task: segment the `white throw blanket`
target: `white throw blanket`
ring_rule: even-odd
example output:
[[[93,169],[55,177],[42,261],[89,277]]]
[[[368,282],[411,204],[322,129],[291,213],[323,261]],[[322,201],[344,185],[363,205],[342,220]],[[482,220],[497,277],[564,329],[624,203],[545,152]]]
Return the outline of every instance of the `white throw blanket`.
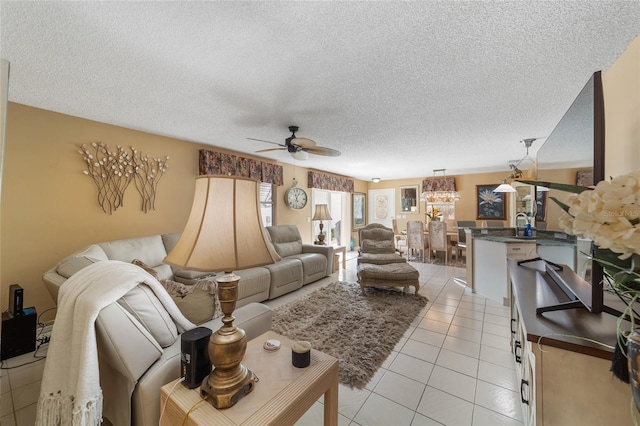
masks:
[[[167,292],[157,280],[139,267],[125,262],[110,260],[95,263],[83,269],[72,276],[60,287],[58,299],[58,309],[49,345],[37,408],[36,426],[61,425],[99,425],[102,420],[102,393],[99,382],[99,369],[95,325],[95,321],[101,309],[115,302],[140,283],[147,284],[165,307],[179,329],[183,331],[196,327],[183,316]]]

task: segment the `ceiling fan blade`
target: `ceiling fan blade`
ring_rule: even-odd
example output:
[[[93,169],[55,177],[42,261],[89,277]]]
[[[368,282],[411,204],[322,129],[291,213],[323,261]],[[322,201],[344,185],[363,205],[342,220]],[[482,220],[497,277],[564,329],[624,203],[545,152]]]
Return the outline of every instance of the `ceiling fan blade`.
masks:
[[[282,147],[284,148],[272,148],[264,149],[256,151],[255,151],[256,153],[267,152],[283,150],[286,150],[286,148]]]
[[[299,147],[304,148],[310,148],[316,146],[316,144],[313,140],[306,138],[299,138],[298,137],[290,139],[290,143]]]
[[[313,146],[315,147],[305,148],[305,150],[312,154],[328,156],[340,156],[341,152],[334,149],[323,147],[317,146]]]
[[[251,140],[268,143],[276,145],[283,147],[285,147],[285,145],[283,144],[270,141],[259,139],[251,138],[247,138],[245,139]]]

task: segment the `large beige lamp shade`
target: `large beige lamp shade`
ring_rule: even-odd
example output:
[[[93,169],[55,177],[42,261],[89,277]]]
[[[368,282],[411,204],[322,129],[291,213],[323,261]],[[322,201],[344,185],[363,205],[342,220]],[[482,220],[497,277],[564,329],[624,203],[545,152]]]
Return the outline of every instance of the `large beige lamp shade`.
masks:
[[[208,352],[214,370],[203,381],[200,388],[203,395],[207,397],[216,408],[228,408],[235,404],[239,398],[251,392],[255,384],[254,374],[241,364],[246,350],[246,336],[243,330],[233,325],[234,318],[232,314],[236,305],[240,277],[230,272],[235,269],[244,269],[273,263],[280,258],[270,242],[261,220],[259,197],[259,182],[250,179],[222,176],[202,176],[197,178],[192,209],[183,233],[173,250],[167,255],[166,262],[183,268],[205,271],[226,271],[222,277],[216,277],[219,298],[223,314],[223,326],[211,335]]]
[[[195,194],[190,216],[178,242],[165,260],[169,263],[187,269],[206,271],[229,271],[271,264],[280,259],[272,245],[262,223],[259,198],[259,181],[245,178],[207,175],[196,178]]]

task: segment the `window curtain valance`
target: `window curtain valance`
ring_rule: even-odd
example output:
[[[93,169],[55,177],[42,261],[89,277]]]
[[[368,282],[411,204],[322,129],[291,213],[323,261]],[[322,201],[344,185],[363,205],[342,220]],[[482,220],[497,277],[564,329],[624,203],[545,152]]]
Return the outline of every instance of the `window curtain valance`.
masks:
[[[312,188],[352,193],[354,192],[354,183],[353,179],[330,175],[314,171],[308,171],[308,187]]]
[[[452,192],[456,191],[455,177],[433,177],[431,178],[425,178],[422,183],[422,192],[442,192],[440,191]]]
[[[226,175],[244,177],[255,179],[265,183],[269,183],[280,186],[283,185],[283,167],[275,164],[238,156],[233,154],[222,153],[209,150],[201,149],[199,152],[199,175]]]

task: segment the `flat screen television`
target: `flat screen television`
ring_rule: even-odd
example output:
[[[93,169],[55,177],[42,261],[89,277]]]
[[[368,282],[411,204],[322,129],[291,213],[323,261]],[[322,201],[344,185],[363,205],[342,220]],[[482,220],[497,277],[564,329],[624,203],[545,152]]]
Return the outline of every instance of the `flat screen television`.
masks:
[[[536,180],[554,182],[558,170],[579,169],[587,176],[591,173],[593,181],[588,183],[594,184],[604,179],[605,131],[604,102],[601,71],[594,73],[578,95],[570,107],[539,149],[536,155]],[[583,297],[584,301],[583,305],[593,313],[608,312],[618,316],[620,312],[606,306],[603,301],[604,297],[602,280],[603,272],[599,264],[592,262],[589,274],[583,278],[591,285],[591,293]],[[563,199],[569,195],[551,189],[548,195]],[[552,202],[547,202],[546,208],[550,210],[557,209],[557,214],[560,214],[560,208]],[[578,176],[576,173],[575,180],[562,183],[577,184]]]

